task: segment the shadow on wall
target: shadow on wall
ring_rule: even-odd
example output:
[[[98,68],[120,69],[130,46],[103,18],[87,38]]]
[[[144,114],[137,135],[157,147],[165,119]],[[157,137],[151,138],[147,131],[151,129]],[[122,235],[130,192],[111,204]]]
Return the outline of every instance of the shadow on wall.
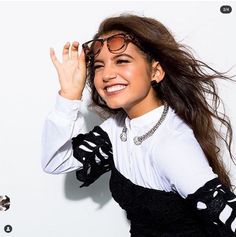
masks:
[[[65,187],[65,195],[67,199],[71,200],[75,200],[75,201],[87,198],[88,197],[92,199],[93,201],[99,205],[98,209],[100,209],[109,202],[112,197],[109,188],[109,184],[110,172],[107,173],[103,175],[99,178],[93,183],[89,186],[80,188],[80,186],[82,183],[77,180],[75,172],[72,172],[66,175],[64,189]]]
[[[95,203],[99,204],[98,210],[99,209],[103,207],[103,206],[107,204],[112,197],[110,192],[109,187],[110,172],[105,173],[89,186],[80,188],[82,184],[81,182],[77,180],[75,172],[71,172],[66,175],[64,187],[65,197],[70,200],[79,200],[87,198],[91,198]],[[101,120],[96,114],[92,112],[87,112],[89,113],[84,114],[85,121],[86,131],[88,131],[92,130],[94,126],[101,124]]]

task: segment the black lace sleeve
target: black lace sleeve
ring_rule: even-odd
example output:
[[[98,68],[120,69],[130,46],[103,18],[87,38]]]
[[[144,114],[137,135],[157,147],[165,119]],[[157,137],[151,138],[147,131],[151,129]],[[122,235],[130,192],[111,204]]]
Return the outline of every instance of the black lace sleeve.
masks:
[[[76,137],[72,138],[73,156],[83,164],[82,168],[76,171],[76,176],[78,180],[84,182],[80,187],[88,186],[92,183],[99,177],[103,174],[111,169],[112,155],[112,146],[108,136],[106,132],[102,130],[99,126],[95,126],[93,130],[88,133],[84,134],[80,134]]]
[[[197,215],[207,224],[207,223],[215,225],[221,233],[226,233],[221,236],[236,236],[235,232],[236,226],[236,198],[235,193],[231,192],[229,188],[222,184],[218,178],[216,178],[209,181],[202,187],[198,189],[195,193],[188,195],[186,199],[190,204],[196,211]]]

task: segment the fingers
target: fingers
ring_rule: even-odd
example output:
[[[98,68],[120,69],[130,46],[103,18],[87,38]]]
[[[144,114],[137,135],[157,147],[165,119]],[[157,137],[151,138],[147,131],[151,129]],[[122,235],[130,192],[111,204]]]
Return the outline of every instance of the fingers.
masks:
[[[71,46],[71,59],[75,59],[74,60],[78,59],[78,51],[79,43],[76,41],[74,41]]]
[[[66,61],[70,59],[71,58],[73,60],[77,60],[78,58],[78,51],[79,43],[76,41],[74,41],[71,45],[70,42],[68,42],[64,45],[62,55],[63,61]]]
[[[79,42],[75,41],[71,44],[69,43],[71,42],[66,42],[66,43],[63,48],[62,53],[62,61],[64,62],[69,60],[70,59],[75,60],[79,60],[78,50],[79,46]],[[56,67],[60,65],[60,63],[55,54],[55,52],[53,48],[50,48],[50,56],[53,63]]]
[[[53,63],[56,68],[60,63],[57,58],[55,54],[55,52],[53,48],[50,48],[50,56],[51,60]]]
[[[62,57],[63,61],[67,61],[69,58],[69,54],[70,42],[66,42],[66,43],[63,48],[62,55]]]
[[[80,54],[78,60],[79,58],[78,62],[79,60],[79,67],[82,72],[84,75],[85,77],[87,69],[86,65],[85,54],[83,50],[82,50]]]

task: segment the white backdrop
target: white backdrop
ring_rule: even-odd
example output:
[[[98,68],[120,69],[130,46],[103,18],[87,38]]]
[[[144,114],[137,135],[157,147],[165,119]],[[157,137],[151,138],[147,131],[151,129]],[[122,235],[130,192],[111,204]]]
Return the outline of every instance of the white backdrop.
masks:
[[[61,47],[67,41],[77,40],[81,42],[91,39],[101,21],[106,17],[127,11],[157,18],[171,29],[177,39],[192,47],[199,59],[204,60],[216,69],[226,71],[236,63],[236,36],[235,32],[236,12],[236,2],[213,1],[207,2],[154,1],[150,2],[145,1],[93,2],[0,2],[0,106],[1,110],[0,121],[0,145],[1,149],[0,178],[0,195],[8,195],[11,200],[11,206],[9,210],[0,212],[0,236],[23,237],[55,237],[73,236],[92,237],[129,237],[129,225],[122,210],[111,198],[108,188],[109,173],[105,175],[90,187],[81,189],[74,173],[63,175],[48,175],[41,170],[40,157],[41,133],[44,119],[54,104],[56,95],[59,88],[56,72],[49,58],[49,47],[54,47],[58,56],[61,52]],[[229,83],[220,83],[220,94],[225,102],[228,115],[230,116],[235,133],[236,131],[236,107],[234,103],[236,99],[236,85]],[[230,5],[233,10],[229,15],[220,13],[220,7],[225,4]],[[93,114],[89,114],[88,125],[99,122],[98,118]],[[13,229],[10,234],[4,231],[5,225],[11,225]],[[236,74],[236,68],[232,68],[231,74]],[[232,176],[234,184],[236,179]],[[236,170],[233,166],[232,173]]]

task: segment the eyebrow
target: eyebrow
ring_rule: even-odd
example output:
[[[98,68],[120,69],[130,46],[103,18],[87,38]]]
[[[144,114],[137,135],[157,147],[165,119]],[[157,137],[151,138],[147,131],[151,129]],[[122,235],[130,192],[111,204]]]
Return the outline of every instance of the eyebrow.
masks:
[[[128,54],[123,53],[121,54],[117,54],[112,57],[112,60],[114,60],[120,57],[125,56],[131,59],[134,59],[132,56]],[[103,60],[96,59],[95,58],[94,63],[98,63],[101,62],[102,64]]]

